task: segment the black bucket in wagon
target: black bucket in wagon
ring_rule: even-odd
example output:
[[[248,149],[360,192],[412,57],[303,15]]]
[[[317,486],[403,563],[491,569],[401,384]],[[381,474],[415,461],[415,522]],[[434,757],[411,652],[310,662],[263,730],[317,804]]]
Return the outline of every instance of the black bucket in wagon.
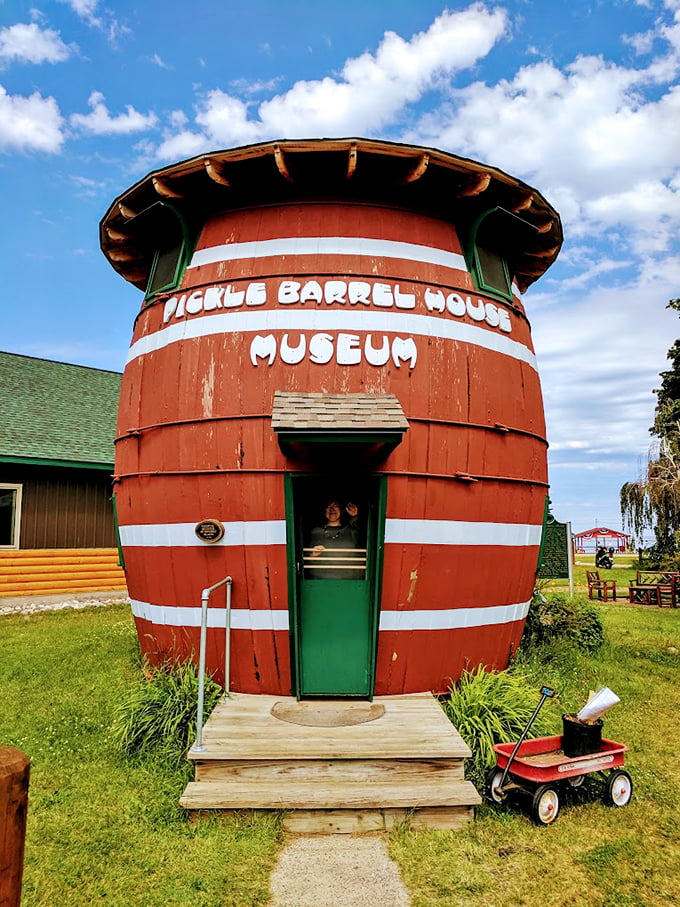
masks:
[[[588,723],[580,720],[574,715],[565,715],[563,717],[563,726],[562,747],[564,754],[568,757],[575,757],[599,752],[601,747],[603,720],[598,718],[594,723]]]

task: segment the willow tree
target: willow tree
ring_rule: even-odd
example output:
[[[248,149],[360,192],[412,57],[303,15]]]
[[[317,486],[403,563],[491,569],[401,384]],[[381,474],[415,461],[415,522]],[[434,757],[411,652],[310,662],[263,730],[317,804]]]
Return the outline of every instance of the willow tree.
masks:
[[[671,558],[680,555],[680,339],[677,339],[666,355],[672,367],[660,373],[661,387],[653,391],[657,396],[654,423],[649,431],[657,440],[654,453],[649,457],[644,473],[638,481],[623,484],[620,493],[621,511],[624,523],[635,535],[639,535],[646,529],[653,529],[655,534],[654,554],[658,559]],[[680,312],[680,298],[669,301],[668,307]]]

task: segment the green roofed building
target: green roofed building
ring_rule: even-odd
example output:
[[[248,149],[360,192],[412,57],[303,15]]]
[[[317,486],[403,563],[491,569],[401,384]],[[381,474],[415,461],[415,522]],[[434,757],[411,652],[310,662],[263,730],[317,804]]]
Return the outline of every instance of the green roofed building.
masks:
[[[75,551],[116,548],[116,539],[112,501],[112,481],[116,420],[121,377],[118,373],[9,353],[0,352],[0,552],[6,554],[70,549]],[[10,575],[4,594],[18,594],[17,584]],[[83,572],[78,565],[84,563],[82,556],[70,566],[71,573]],[[0,596],[3,591],[0,574]]]

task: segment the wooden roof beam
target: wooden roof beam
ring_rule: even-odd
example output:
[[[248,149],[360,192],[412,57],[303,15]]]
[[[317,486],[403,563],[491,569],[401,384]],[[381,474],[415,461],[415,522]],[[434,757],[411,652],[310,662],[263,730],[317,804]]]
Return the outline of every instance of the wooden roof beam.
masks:
[[[120,263],[127,263],[138,262],[144,259],[137,249],[130,249],[110,248],[107,253],[109,258],[113,261]]]
[[[114,242],[120,242],[128,240],[128,235],[115,229],[108,225],[106,225],[105,228],[108,239]]]
[[[485,191],[489,187],[491,179],[491,174],[486,172],[479,172],[470,178],[465,180],[458,189],[456,195],[458,197],[469,197],[478,195]]]
[[[133,210],[125,205],[121,202],[118,202],[118,210],[120,214],[125,220],[129,220],[135,217],[137,213]]]
[[[430,159],[429,153],[424,153],[409,171],[403,180],[403,184],[407,184],[416,181],[421,178],[427,169]]]
[[[153,186],[158,195],[164,198],[182,198],[183,194],[177,192],[171,188],[168,182],[154,176],[152,179]]]
[[[289,182],[293,182],[293,178],[288,170],[284,153],[278,144],[274,144],[274,157],[277,169],[281,175]]]
[[[523,257],[530,259],[549,259],[555,257],[560,248],[559,244],[546,249],[534,251],[526,252]]]
[[[544,234],[550,232],[553,226],[554,221],[551,217],[540,222],[534,224],[536,229],[539,234]]]
[[[510,206],[509,209],[512,213],[517,213],[521,211],[526,211],[531,208],[534,202],[534,196],[530,193],[520,198],[517,202]]]
[[[230,181],[225,177],[223,171],[218,167],[212,159],[208,158],[204,158],[204,167],[209,177],[216,183],[223,186],[230,187],[231,185]]]
[[[356,170],[357,162],[357,148],[356,143],[351,143],[349,150],[348,157],[347,171],[345,176],[346,180],[350,180]]]

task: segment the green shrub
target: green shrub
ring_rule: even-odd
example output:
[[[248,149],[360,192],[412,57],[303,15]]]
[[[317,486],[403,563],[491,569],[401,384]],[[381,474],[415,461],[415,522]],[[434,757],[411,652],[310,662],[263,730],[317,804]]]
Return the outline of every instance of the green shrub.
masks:
[[[522,642],[523,647],[558,641],[570,641],[589,654],[599,650],[604,641],[604,630],[598,609],[592,602],[578,596],[570,597],[564,593],[552,593],[547,596],[537,593],[532,600],[527,617]]]
[[[496,758],[492,748],[495,743],[516,741],[524,729],[540,698],[540,693],[521,673],[514,671],[487,672],[483,666],[478,666],[473,672],[464,672],[442,703],[445,712],[472,751],[472,758],[467,761],[465,774],[481,791],[488,768],[495,764]],[[541,735],[550,733],[550,717],[542,710],[533,726],[529,736]]]
[[[145,666],[144,675],[137,686],[129,691],[116,709],[112,726],[113,739],[126,754],[146,755],[162,750],[164,756],[179,762],[184,758],[187,748],[193,740],[196,730],[198,695],[198,679],[194,662],[187,661],[166,664],[160,667]],[[205,684],[204,714],[208,716],[221,694],[221,688],[210,678],[206,677]]]

